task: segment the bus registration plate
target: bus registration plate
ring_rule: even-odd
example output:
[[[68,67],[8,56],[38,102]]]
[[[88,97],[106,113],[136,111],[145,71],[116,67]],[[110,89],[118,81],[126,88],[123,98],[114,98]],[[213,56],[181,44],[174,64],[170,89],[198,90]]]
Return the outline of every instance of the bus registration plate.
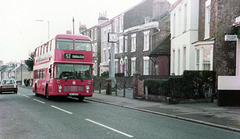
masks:
[[[68,95],[73,96],[78,96],[78,93],[71,93]]]

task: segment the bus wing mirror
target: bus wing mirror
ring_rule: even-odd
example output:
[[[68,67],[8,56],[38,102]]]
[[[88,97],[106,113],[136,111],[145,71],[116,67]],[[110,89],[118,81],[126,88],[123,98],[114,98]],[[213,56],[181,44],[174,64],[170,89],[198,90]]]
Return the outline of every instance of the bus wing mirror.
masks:
[[[49,72],[50,74],[52,71],[50,67]]]

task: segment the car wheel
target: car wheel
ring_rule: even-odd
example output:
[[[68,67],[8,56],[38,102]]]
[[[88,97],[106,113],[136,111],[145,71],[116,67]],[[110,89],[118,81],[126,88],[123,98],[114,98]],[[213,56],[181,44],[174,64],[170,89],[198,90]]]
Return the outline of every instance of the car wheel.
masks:
[[[17,91],[14,91],[15,94],[17,94]]]

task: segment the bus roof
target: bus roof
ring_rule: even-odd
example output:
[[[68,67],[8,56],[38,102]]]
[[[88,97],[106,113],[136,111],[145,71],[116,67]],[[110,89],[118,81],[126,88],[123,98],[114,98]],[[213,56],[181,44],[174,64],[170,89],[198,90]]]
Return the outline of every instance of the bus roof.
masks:
[[[65,34],[59,34],[55,36],[57,37],[55,38],[66,38],[79,39],[88,40],[92,40],[87,36],[83,35],[79,35]]]

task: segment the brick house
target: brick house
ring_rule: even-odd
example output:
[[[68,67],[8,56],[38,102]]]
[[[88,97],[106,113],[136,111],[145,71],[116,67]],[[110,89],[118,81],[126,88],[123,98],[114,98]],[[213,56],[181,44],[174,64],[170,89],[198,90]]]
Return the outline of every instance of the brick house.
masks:
[[[210,33],[210,37],[214,38],[213,59],[213,70],[215,70],[217,75],[218,89],[218,106],[235,105],[240,105],[240,84],[239,86],[240,79],[239,74],[240,76],[240,65],[239,61],[240,59],[239,46],[240,30],[239,32],[240,10],[240,5],[239,0],[211,0],[211,12]],[[235,35],[236,37],[234,41],[230,41],[224,37],[227,35]]]
[[[238,35],[240,16],[240,4],[238,0],[199,0],[198,36],[198,40],[192,43],[195,50],[195,60],[194,64],[195,70],[212,70],[216,71],[217,76],[218,90],[218,105],[222,106],[227,105],[240,105],[240,95],[238,95],[240,91],[240,86],[239,84],[240,80],[239,76],[240,72],[240,63],[238,62],[240,59],[240,53],[237,52],[239,46],[238,41],[230,41],[225,40],[225,35]],[[240,36],[238,36],[238,40]]]
[[[101,53],[102,55],[101,50],[101,32],[102,24],[110,19],[107,18],[107,13],[105,12],[102,13],[99,13],[98,24],[87,29],[86,26],[80,25],[80,26],[79,30],[80,34],[85,35],[90,37],[92,41],[93,51],[93,75],[98,76],[102,75],[101,74]]]
[[[119,45],[121,49],[120,49],[119,53],[115,53],[115,56],[117,68],[116,71],[119,73],[124,73],[125,76],[132,76],[134,72],[138,72],[143,75],[151,75],[155,74],[155,65],[153,61],[149,56],[152,51],[158,44],[153,45],[154,39],[158,39],[154,36],[159,36],[155,34],[160,33],[163,28],[159,26],[159,20],[162,19],[164,14],[167,13],[170,7],[170,3],[165,0],[144,0],[144,1],[124,12],[124,16],[123,20],[124,24],[124,33],[119,40]]]

